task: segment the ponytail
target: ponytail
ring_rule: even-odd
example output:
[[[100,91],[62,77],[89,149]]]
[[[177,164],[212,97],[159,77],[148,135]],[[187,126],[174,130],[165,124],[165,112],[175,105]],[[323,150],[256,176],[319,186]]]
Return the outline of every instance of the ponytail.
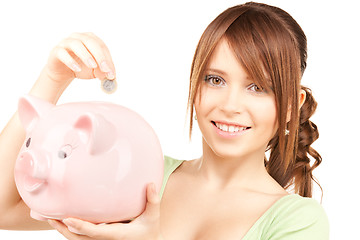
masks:
[[[311,144],[319,138],[319,133],[316,125],[311,121],[309,119],[315,111],[317,106],[317,103],[312,95],[311,90],[305,87],[301,87],[306,93],[306,99],[300,111],[300,118],[298,134],[297,147],[296,157],[293,172],[294,181],[295,185],[295,192],[303,196],[308,197],[312,197],[312,179],[321,187],[318,182],[314,178],[312,172],[322,161],[322,159],[320,155],[315,149],[311,147]],[[311,166],[309,155],[315,160]]]
[[[287,189],[293,185],[295,193],[296,193],[304,197],[312,197],[312,181],[316,182],[322,190],[321,186],[314,178],[312,172],[322,161],[320,154],[310,146],[314,141],[318,139],[319,135],[317,127],[313,122],[309,120],[315,111],[317,106],[317,103],[312,95],[311,90],[305,87],[300,88],[306,92],[306,99],[300,110],[300,118],[298,124],[298,129],[293,133],[290,132],[290,135],[298,133],[295,137],[288,136],[286,141],[294,141],[293,144],[286,142],[286,145],[293,145],[293,151],[285,150],[288,148],[281,148],[279,142],[280,141],[278,133],[270,142],[268,148],[271,151],[269,160],[265,160],[265,165],[268,172],[281,186]],[[310,157],[312,157],[315,161],[311,166]],[[285,158],[290,158],[288,162],[283,159]]]

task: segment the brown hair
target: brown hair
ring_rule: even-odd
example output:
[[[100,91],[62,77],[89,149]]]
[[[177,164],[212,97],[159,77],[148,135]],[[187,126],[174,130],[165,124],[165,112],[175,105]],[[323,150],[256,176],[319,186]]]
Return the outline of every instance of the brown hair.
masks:
[[[204,76],[204,72],[213,51],[221,39],[225,38],[233,50],[235,55],[249,76],[260,86],[266,89],[271,89],[275,95],[279,128],[276,134],[268,145],[270,156],[268,161],[265,157],[265,165],[269,173],[280,185],[286,189],[293,186],[296,193],[306,197],[312,197],[312,183],[313,177],[312,172],[321,162],[321,156],[310,146],[319,136],[316,125],[309,120],[310,116],[314,113],[317,104],[312,95],[310,89],[299,84],[306,67],[307,51],[307,41],[304,32],[294,19],[286,12],[279,8],[259,3],[250,2],[227,9],[211,22],[204,32],[198,44],[194,57],[191,69],[188,108],[190,112],[190,137],[192,130],[195,98],[198,92],[200,81]],[[299,112],[299,96],[300,88],[307,92],[305,102]],[[287,123],[287,113],[291,109],[291,119]],[[314,158],[315,162],[311,167],[309,155]],[[287,128],[290,134],[285,134]]]

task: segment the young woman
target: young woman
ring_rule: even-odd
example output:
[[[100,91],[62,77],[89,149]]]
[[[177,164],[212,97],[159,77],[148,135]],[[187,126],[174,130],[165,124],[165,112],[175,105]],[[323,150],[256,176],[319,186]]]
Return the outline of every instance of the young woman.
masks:
[[[317,202],[310,198],[312,194],[313,169],[321,163],[321,156],[309,146],[318,138],[317,128],[309,119],[317,106],[309,89],[301,86],[300,81],[306,67],[306,38],[301,28],[291,16],[279,8],[257,3],[245,3],[228,9],[222,13],[207,27],[198,44],[192,64],[188,104],[190,115],[190,135],[194,119],[198,122],[203,138],[203,154],[201,158],[189,161],[182,161],[165,157],[165,176],[160,198],[150,183],[147,190],[148,202],[144,213],[131,222],[97,225],[71,218],[60,221],[39,222],[30,218],[28,209],[17,192],[13,178],[14,163],[25,136],[16,113],[1,133],[0,140],[0,186],[2,190],[0,201],[0,229],[56,229],[68,239],[172,239],[292,239],[328,239],[328,222],[325,212]],[[64,40],[51,52],[48,62],[31,90],[30,94],[55,103],[74,78],[87,79],[113,79],[117,76],[109,51],[101,39],[90,33],[77,33]],[[309,155],[315,159],[314,165],[310,165]],[[267,150],[270,154],[269,160],[264,156]]]

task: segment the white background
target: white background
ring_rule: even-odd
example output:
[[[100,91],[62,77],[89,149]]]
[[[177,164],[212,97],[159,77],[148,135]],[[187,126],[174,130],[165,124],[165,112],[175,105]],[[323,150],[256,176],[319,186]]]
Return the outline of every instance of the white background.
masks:
[[[165,154],[179,159],[190,159],[201,155],[200,135],[196,130],[192,142],[188,141],[188,129],[185,123],[189,73],[193,54],[198,41],[205,28],[222,10],[245,1],[186,0],[181,1],[141,0],[136,1],[84,0],[39,1],[13,0],[0,2],[0,72],[1,76],[0,101],[0,127],[3,128],[12,114],[16,110],[18,98],[29,91],[45,63],[51,49],[62,39],[74,32],[92,31],[105,41],[111,52],[117,69],[118,91],[112,95],[106,95],[100,89],[99,80],[85,81],[75,80],[62,97],[59,103],[74,101],[100,100],[114,102],[129,107],[138,112],[152,125],[159,137]],[[359,196],[358,191],[360,159],[358,151],[360,113],[359,109],[360,81],[359,73],[360,39],[358,5],[355,0],[331,1],[320,0],[312,1],[267,0],[263,2],[283,8],[290,13],[302,27],[308,38],[308,67],[303,79],[303,84],[312,88],[319,105],[313,120],[318,126],[320,131],[320,138],[314,145],[322,155],[324,161],[314,173],[324,189],[323,205],[328,215],[331,226],[331,239],[354,239],[358,237]],[[63,239],[56,231],[45,231],[21,232],[0,230],[0,239],[8,240],[29,238],[44,239]],[[315,189],[315,198],[320,201],[319,189]]]

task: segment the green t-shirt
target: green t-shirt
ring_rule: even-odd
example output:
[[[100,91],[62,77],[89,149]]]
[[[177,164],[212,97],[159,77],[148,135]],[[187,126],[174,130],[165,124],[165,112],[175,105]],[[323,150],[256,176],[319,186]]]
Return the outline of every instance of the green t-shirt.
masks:
[[[296,194],[292,194],[283,197],[273,204],[256,222],[242,239],[243,240],[329,240],[329,224],[327,216],[322,206],[315,200],[311,198],[302,197]],[[162,195],[169,177],[174,170],[182,164],[183,160],[178,160],[165,156],[164,176],[163,185],[160,194]]]

